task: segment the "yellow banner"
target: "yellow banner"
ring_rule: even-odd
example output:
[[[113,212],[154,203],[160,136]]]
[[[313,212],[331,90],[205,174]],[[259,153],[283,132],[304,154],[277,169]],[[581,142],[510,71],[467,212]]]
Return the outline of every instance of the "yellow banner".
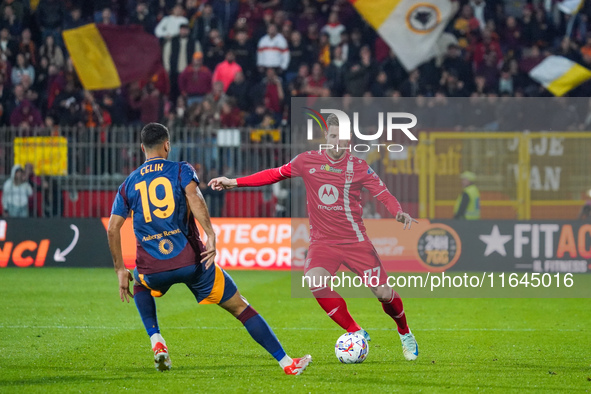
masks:
[[[18,137],[14,139],[14,151],[15,155],[14,164],[24,166],[28,163],[32,163],[36,175],[62,176],[67,174],[68,161],[67,156],[67,139],[64,137],[52,136],[54,137]]]

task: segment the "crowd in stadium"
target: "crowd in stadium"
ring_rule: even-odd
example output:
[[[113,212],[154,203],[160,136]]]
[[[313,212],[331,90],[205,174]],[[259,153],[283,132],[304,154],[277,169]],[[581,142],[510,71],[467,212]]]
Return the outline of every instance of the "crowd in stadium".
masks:
[[[528,71],[549,53],[559,54],[591,68],[591,34],[588,30],[590,7],[585,8],[574,17],[556,10],[556,2],[483,0],[462,1],[457,14],[448,25],[436,57],[411,72],[406,71],[384,41],[366,24],[348,1],[240,0],[99,0],[90,2],[79,0],[3,0],[0,6],[0,124],[28,128],[45,125],[56,130],[58,126],[98,126],[140,124],[159,120],[170,126],[256,127],[272,129],[288,119],[288,104],[291,97],[314,96],[439,96],[456,97],[479,96],[541,96],[549,94],[528,76]],[[102,24],[138,24],[161,40],[165,72],[113,91],[85,91],[80,84],[60,32],[91,22]],[[591,84],[585,84],[570,93],[577,96],[591,96]]]

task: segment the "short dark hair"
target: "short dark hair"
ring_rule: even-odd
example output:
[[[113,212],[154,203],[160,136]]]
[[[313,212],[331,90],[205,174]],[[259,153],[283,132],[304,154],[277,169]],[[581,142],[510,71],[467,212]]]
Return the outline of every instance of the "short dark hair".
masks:
[[[168,129],[164,125],[157,123],[150,123],[143,127],[141,134],[141,142],[145,147],[150,149],[155,147],[165,142],[170,139],[170,135]]]

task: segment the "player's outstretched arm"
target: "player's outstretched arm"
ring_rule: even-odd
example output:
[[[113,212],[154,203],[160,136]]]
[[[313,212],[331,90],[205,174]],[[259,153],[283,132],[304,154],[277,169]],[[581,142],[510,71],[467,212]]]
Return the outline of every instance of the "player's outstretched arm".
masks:
[[[133,295],[130,290],[128,282],[133,281],[133,277],[130,271],[125,268],[122,254],[121,241],[121,236],[120,231],[125,221],[125,218],[113,214],[110,218],[107,231],[109,246],[113,260],[115,271],[117,274],[119,282],[119,289],[121,301],[127,301],[129,304],[129,297],[133,298]]]
[[[235,179],[229,179],[225,177],[220,177],[212,179],[208,184],[213,190],[218,190],[231,189],[237,187],[255,187],[273,184],[282,180],[292,177],[292,168],[291,162],[281,167],[273,168],[261,171],[251,175],[242,177]]]
[[[206,250],[201,253],[201,261],[207,269],[213,264],[216,254],[216,236],[211,223],[210,217],[206,203],[195,181],[191,181],[185,188],[185,194],[190,208],[193,214],[207,235]]]
[[[236,179],[230,179],[226,177],[218,177],[209,181],[208,186],[209,186],[214,190],[220,191],[222,190],[231,189],[237,187],[237,183]]]

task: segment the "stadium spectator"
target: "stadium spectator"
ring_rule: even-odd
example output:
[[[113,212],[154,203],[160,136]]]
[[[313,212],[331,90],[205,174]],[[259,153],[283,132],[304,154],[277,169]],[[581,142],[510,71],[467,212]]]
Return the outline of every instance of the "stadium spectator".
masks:
[[[105,112],[109,114],[111,120],[111,124],[118,126],[126,125],[127,119],[125,108],[125,101],[121,94],[120,90],[116,90],[112,91],[107,91],[103,93],[101,101],[100,106]]]
[[[486,85],[492,89],[496,90],[498,85],[499,77],[499,70],[497,64],[498,63],[497,58],[496,52],[492,51],[486,53],[484,57],[484,62],[479,65],[476,69],[476,73],[484,77],[486,81]]]
[[[293,26],[291,22],[292,21],[287,20],[280,26],[282,26],[281,30],[281,34],[287,39],[289,38],[294,30],[293,31]]]
[[[230,45],[229,49],[234,53],[236,61],[241,67],[244,74],[248,77],[253,76],[255,65],[254,47],[250,39],[247,31],[243,30],[240,30],[236,32],[234,41]]]
[[[368,46],[363,46],[360,51],[360,60],[357,62],[352,62],[350,66],[346,71],[345,76],[345,93],[349,94],[353,97],[361,97],[365,92],[369,90],[370,84],[374,79],[377,71],[377,68],[371,57],[371,52]]]
[[[61,126],[74,126],[83,124],[80,110],[82,99],[80,92],[76,87],[74,81],[68,81],[65,85],[64,89],[57,95],[53,101],[53,114],[54,112]]]
[[[234,128],[243,126],[244,122],[243,116],[239,108],[235,104],[235,100],[231,98],[228,98],[222,102],[220,114],[220,127],[225,128]]]
[[[280,77],[278,77],[273,66],[266,69],[266,76],[259,85],[258,91],[262,96],[262,102],[267,110],[271,112],[277,119],[282,112],[284,95],[283,83]]]
[[[422,82],[420,73],[419,69],[414,69],[408,74],[408,78],[401,84],[400,88],[400,92],[403,97],[415,97],[419,95],[424,94],[424,86]]]
[[[473,79],[473,72],[471,64],[462,56],[462,52],[460,46],[456,43],[451,43],[448,47],[443,59],[442,66],[442,70],[450,72],[453,70],[457,75],[459,80],[465,83],[470,83]]]
[[[33,193],[31,185],[27,182],[23,168],[19,165],[15,165],[12,169],[10,178],[6,180],[3,186],[2,203],[4,216],[11,217],[29,217],[29,200]]]
[[[332,47],[338,46],[341,42],[341,34],[346,31],[346,27],[339,22],[339,16],[337,12],[331,12],[328,19],[328,23],[322,27],[321,32],[328,34],[329,38],[329,42]]]
[[[329,37],[327,33],[322,33],[318,42],[317,46],[317,50],[316,61],[320,63],[324,67],[329,66],[331,59],[331,48],[329,40]]]
[[[180,127],[184,127],[187,123],[188,114],[187,107],[187,103],[185,97],[179,96],[176,101],[176,105],[166,114],[166,124],[168,128],[174,130]]]
[[[186,13],[185,15],[189,20],[189,21],[190,26],[193,26],[194,22],[195,22],[196,18],[200,16],[202,12],[202,1],[200,0],[187,0],[185,4]]]
[[[578,220],[588,220],[591,215],[591,201],[587,201],[581,208],[577,217]]]
[[[288,83],[297,75],[299,69],[302,64],[310,64],[312,61],[312,48],[303,42],[301,32],[296,30],[291,33],[289,45],[290,57],[290,61],[285,76],[285,82]]]
[[[82,13],[80,7],[73,7],[70,11],[64,18],[63,27],[64,30],[76,28],[82,26],[87,22],[82,18]],[[153,34],[153,29],[149,31]]]
[[[111,10],[109,7],[103,9],[100,13],[98,12],[96,13],[95,18],[95,23],[103,25],[113,25],[117,24],[116,17],[115,15]]]
[[[82,111],[82,120],[85,126],[89,128],[103,128],[110,125],[112,122],[109,112],[99,106],[99,105],[95,99],[94,94],[90,91],[86,90],[83,92]]]
[[[500,95],[504,95],[513,96],[515,92],[514,83],[513,77],[509,68],[510,67],[504,67],[501,71],[499,80],[498,91]]]
[[[6,126],[8,123],[8,114],[4,107],[4,104],[0,102],[0,126]]]
[[[454,206],[454,219],[476,220],[480,219],[480,193],[477,187],[474,183],[476,179],[476,175],[472,172],[466,171],[461,174],[460,177],[463,189]]]
[[[36,47],[35,43],[31,40],[31,30],[27,28],[22,31],[20,40],[19,45],[19,52],[24,54],[27,59],[31,65],[36,66],[37,64],[37,54]]]
[[[25,90],[22,85],[18,84],[13,87],[13,92],[11,96],[8,95],[8,92],[6,95],[7,99],[4,103],[4,107],[7,114],[7,118],[9,119],[11,114],[22,102],[25,98]],[[4,85],[5,83],[3,79]]]
[[[239,10],[239,4],[238,0],[214,0],[212,5],[213,7],[213,13],[220,19],[221,23],[221,30],[226,36],[234,24],[237,18]]]
[[[252,101],[250,93],[250,89],[252,85],[247,81],[243,72],[239,72],[235,75],[234,79],[228,88],[226,94],[236,100],[236,104],[239,109],[243,111],[249,111],[252,106]]]
[[[150,9],[146,3],[142,1],[138,1],[134,10],[130,17],[130,24],[137,24],[142,26],[145,32],[150,33],[154,32],[156,24],[156,20],[154,16],[150,13]]]
[[[32,82],[34,82],[35,76],[35,71],[33,67],[29,63],[26,58],[24,54],[19,53],[16,59],[17,61],[15,67],[12,68],[11,75],[11,81],[14,86],[21,83],[24,75],[28,76]]]
[[[219,112],[216,111],[216,103],[213,102],[213,98],[204,100],[199,106],[201,108],[197,112],[200,116],[198,121],[198,125],[206,129],[212,127],[218,127],[217,123],[219,119]],[[223,89],[219,88],[222,90],[223,94]]]
[[[494,11],[488,5],[485,0],[471,0],[469,4],[473,11],[474,18],[479,22],[480,29],[484,29],[488,20],[494,19]]]
[[[220,81],[224,84],[224,91],[227,91],[230,85],[234,79],[237,73],[242,71],[241,66],[235,62],[235,57],[234,53],[230,49],[226,54],[225,60],[217,65],[214,71],[212,79],[213,82]]]
[[[188,35],[190,31],[187,23],[180,26],[179,34],[173,38],[164,43],[162,52],[164,68],[168,72],[170,82],[171,96],[174,101],[179,93],[179,88],[178,84],[179,74],[185,70],[192,60],[194,53],[201,51],[201,45]]]
[[[448,97],[466,97],[466,92],[464,89],[464,83],[458,79],[458,76],[455,70],[448,71],[443,71],[440,81],[440,86],[439,91],[444,93]]]
[[[0,14],[4,16],[4,8],[11,8],[15,18],[18,23],[21,24],[23,23],[25,14],[25,9],[23,4],[18,0],[4,0],[0,6]]]
[[[222,32],[222,24],[219,18],[214,14],[212,4],[210,3],[205,3],[202,10],[201,15],[196,18],[193,22],[191,34],[192,38],[204,44],[208,37],[211,30],[215,29]]]
[[[7,27],[2,27],[0,31],[0,48],[2,51],[3,55],[9,62],[13,63],[18,51],[18,43],[14,40],[12,38],[9,31]]]
[[[202,101],[204,96],[210,92],[212,87],[212,73],[207,67],[203,65],[203,54],[200,52],[194,52],[191,64],[186,67],[179,77],[179,81],[178,82],[181,94],[186,98],[188,107],[194,103],[198,103]]]
[[[296,77],[292,79],[288,86],[288,92],[291,97],[303,97],[306,95],[303,91],[305,85],[305,81],[308,77],[310,73],[309,66],[306,64],[302,64],[299,69]]]
[[[37,22],[40,27],[43,39],[49,35],[52,35],[56,41],[60,41],[60,36],[65,14],[65,9],[62,1],[58,0],[44,0],[39,2],[39,4],[35,13],[37,17]]]
[[[314,6],[308,3],[304,7],[304,9],[302,13],[298,15],[296,22],[296,30],[303,32],[308,32],[310,27],[311,26],[315,25],[317,26],[321,24],[321,19],[316,10]]]
[[[203,100],[207,102],[211,107],[212,114],[215,114],[216,120],[219,120],[219,112],[223,103],[227,98],[227,96],[224,91],[223,83],[220,81],[216,81],[218,82],[213,83],[211,92],[205,96]],[[205,112],[209,112],[209,108],[205,111]]]
[[[225,53],[226,49],[224,40],[220,33],[217,29],[212,29],[209,33],[208,39],[206,41],[203,46],[204,58],[204,63],[210,70],[215,68],[219,63],[223,61],[225,57]]]
[[[43,45],[39,49],[39,53],[40,57],[45,57],[49,60],[49,64],[55,65],[58,69],[63,67],[65,63],[64,56],[62,48],[55,44],[54,36],[47,36],[45,40]]]
[[[389,89],[387,73],[383,71],[379,71],[375,81],[373,83],[370,88],[370,92],[373,97],[386,97]]]
[[[361,31],[358,29],[354,29],[351,34],[350,38],[347,44],[348,48],[348,55],[347,62],[351,63],[359,62],[360,58],[361,49],[365,44],[362,37]]]
[[[36,108],[33,105],[29,100],[25,99],[20,103],[20,105],[13,110],[10,117],[10,122],[11,126],[19,127],[27,129],[34,127],[43,126],[43,120],[40,111]]]
[[[65,72],[59,69],[54,65],[49,64],[48,69],[47,91],[42,93],[43,102],[44,105],[43,110],[51,108],[56,97],[64,88],[66,83],[66,79]]]
[[[155,122],[161,119],[163,114],[163,105],[161,93],[156,89],[151,81],[145,85],[138,104],[136,101],[137,108],[139,108],[140,114],[140,122],[145,125],[146,124]]]
[[[2,18],[1,22],[2,26],[6,27],[13,36],[18,36],[21,34],[23,27],[21,22],[17,18],[14,11],[12,6],[6,5],[2,11]]]
[[[262,122],[263,118],[267,112],[266,107],[262,104],[258,104],[253,111],[250,112],[247,116],[245,120],[245,122],[246,126],[251,127],[256,127]]]
[[[343,95],[345,83],[344,79],[345,71],[345,59],[344,55],[342,51],[342,47],[338,46],[335,47],[331,63],[327,68],[325,73],[327,78],[327,85],[330,89],[331,95],[339,97]]]
[[[154,32],[156,37],[161,38],[169,39],[179,35],[181,30],[181,25],[188,25],[189,21],[184,15],[184,7],[180,4],[176,4],[172,10],[172,14],[166,16],[160,20],[156,27]]]
[[[201,117],[203,113],[203,104],[195,103],[187,109],[187,114],[185,122],[185,125],[191,127],[201,127]],[[183,96],[178,96],[181,97]]]
[[[290,58],[290,54],[286,39],[277,31],[277,25],[271,24],[268,28],[266,35],[259,40],[257,48],[257,66],[261,68],[279,68],[283,70],[286,70],[289,64]]]
[[[309,97],[329,96],[328,82],[326,77],[324,74],[323,66],[319,63],[314,63],[311,74],[305,79],[303,88],[303,92]]]

